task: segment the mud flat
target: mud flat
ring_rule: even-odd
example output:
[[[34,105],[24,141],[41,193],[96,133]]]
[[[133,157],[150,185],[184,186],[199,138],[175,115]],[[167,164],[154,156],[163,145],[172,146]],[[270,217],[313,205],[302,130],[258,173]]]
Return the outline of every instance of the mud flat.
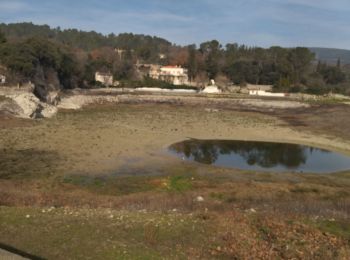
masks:
[[[195,102],[190,105],[177,104],[173,105],[148,103],[144,104],[123,104],[119,103],[100,106],[92,106],[80,111],[61,111],[55,118],[34,122],[31,127],[2,129],[1,142],[3,146],[17,150],[34,149],[40,151],[54,151],[67,160],[59,166],[68,170],[80,173],[100,173],[115,171],[129,162],[171,161],[175,159],[165,154],[166,148],[173,143],[190,138],[213,139],[256,140],[306,144],[348,152],[350,146],[348,141],[332,139],[321,135],[314,135],[305,131],[301,132],[290,128],[281,120],[267,114],[237,111],[225,109],[220,110],[214,105],[201,106]]]

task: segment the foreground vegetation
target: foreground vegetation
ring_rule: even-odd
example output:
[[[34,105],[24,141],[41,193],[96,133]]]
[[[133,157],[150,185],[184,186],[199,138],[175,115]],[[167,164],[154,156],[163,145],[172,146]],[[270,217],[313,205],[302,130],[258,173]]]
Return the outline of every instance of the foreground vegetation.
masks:
[[[28,188],[36,193],[35,197],[23,204],[10,198],[4,203],[5,194],[2,193],[2,204],[7,206],[0,206],[0,231],[1,243],[50,259],[85,259],[91,257],[95,259],[161,259],[166,258],[177,259],[188,258],[211,259],[253,258],[264,259],[278,258],[291,259],[297,258],[318,259],[348,259],[350,251],[349,194],[349,177],[343,176],[296,178],[293,184],[283,176],[264,174],[247,175],[241,180],[235,180],[236,176],[214,173],[215,177],[192,174],[193,170],[182,169],[185,173],[166,177],[101,178],[81,177],[73,180],[67,178],[61,182],[31,181],[25,185],[16,183],[17,188]],[[204,201],[198,200],[198,196],[204,197]]]

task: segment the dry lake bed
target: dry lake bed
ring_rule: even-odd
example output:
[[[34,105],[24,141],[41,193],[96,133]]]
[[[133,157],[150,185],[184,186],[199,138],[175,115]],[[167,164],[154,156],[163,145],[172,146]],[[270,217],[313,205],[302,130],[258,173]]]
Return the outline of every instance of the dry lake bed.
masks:
[[[276,142],[311,146],[350,156],[350,106],[336,103],[314,103],[305,107],[253,110],[246,103],[240,107],[221,106],[217,104],[158,104],[147,102],[135,104],[114,104],[92,105],[78,111],[62,110],[52,119],[26,120],[1,116],[0,125],[0,243],[45,259],[247,259],[251,258],[268,259],[276,258],[289,259],[350,259],[350,169],[341,172],[317,174],[284,170],[284,172],[235,169],[186,160],[168,151],[170,146],[185,140],[230,140]]]

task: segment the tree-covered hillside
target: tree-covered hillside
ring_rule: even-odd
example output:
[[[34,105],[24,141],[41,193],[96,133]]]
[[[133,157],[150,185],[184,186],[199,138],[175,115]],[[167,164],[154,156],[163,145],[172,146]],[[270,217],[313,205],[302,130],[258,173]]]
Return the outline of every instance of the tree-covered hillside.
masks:
[[[111,34],[106,36],[96,32],[85,32],[74,29],[64,30],[43,25],[35,25],[31,23],[21,23],[17,24],[0,24],[0,65],[8,69],[9,77],[14,82],[29,80],[40,86],[54,86],[58,88],[95,87],[94,75],[96,71],[102,71],[111,72],[116,80],[120,80],[127,84],[133,82],[142,80],[135,67],[135,63],[150,63],[176,65],[185,66],[188,70],[191,81],[201,85],[207,84],[210,79],[215,79],[220,85],[227,86],[233,84],[245,85],[246,83],[255,84],[267,84],[274,85],[277,91],[295,92],[302,91],[321,94],[332,91],[346,94],[350,94],[349,81],[350,69],[342,62],[348,56],[340,57],[333,65],[323,61],[309,49],[301,47],[293,48],[272,47],[268,48],[251,47],[234,43],[223,46],[216,40],[204,42],[199,45],[177,46],[161,38],[127,33],[117,35]]]
[[[92,50],[97,48],[106,47],[126,48],[140,51],[144,48],[147,47],[153,50],[161,51],[165,50],[172,44],[166,40],[161,38],[143,35],[135,35],[131,33],[127,33],[116,35],[113,34],[105,35],[93,31],[87,32],[75,29],[62,30],[59,28],[51,28],[47,25],[35,25],[32,23],[24,23],[6,24],[2,23],[0,26],[0,31],[2,31],[9,40],[16,40],[34,37],[39,37],[53,40],[59,43],[68,45],[75,48],[80,48],[86,50]]]

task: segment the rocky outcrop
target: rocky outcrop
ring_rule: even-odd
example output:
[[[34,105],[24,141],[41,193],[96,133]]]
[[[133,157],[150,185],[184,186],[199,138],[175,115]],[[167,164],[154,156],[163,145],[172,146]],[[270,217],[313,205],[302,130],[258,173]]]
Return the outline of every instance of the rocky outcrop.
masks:
[[[0,102],[0,110],[8,114],[10,114],[16,117],[23,118],[30,118],[51,117],[57,113],[57,107],[42,102],[32,93],[18,93],[16,94],[11,94],[4,96]]]

